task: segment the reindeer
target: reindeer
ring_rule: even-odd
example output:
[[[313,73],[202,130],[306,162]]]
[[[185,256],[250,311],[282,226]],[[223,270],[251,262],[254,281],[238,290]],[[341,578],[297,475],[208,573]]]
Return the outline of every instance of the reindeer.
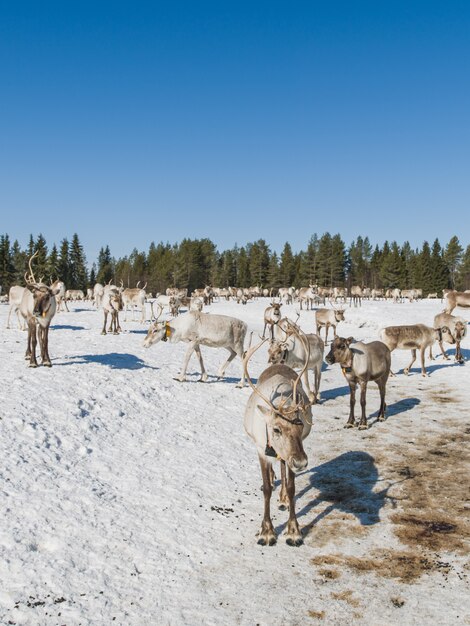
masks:
[[[286,543],[291,546],[300,546],[303,540],[295,512],[295,475],[307,467],[308,460],[302,443],[311,430],[312,420],[311,405],[303,389],[300,380],[304,370],[297,375],[290,367],[282,364],[271,365],[261,373],[256,386],[252,383],[248,372],[247,365],[254,352],[267,340],[265,338],[260,344],[249,350],[244,360],[244,374],[253,391],[247,402],[244,419],[245,431],[257,447],[263,483],[264,503],[264,516],[258,536],[258,544],[271,546],[276,543],[277,537],[271,520],[270,504],[273,487],[274,472],[272,466],[275,459],[281,462],[281,488],[279,500],[280,508],[289,508],[289,517],[287,525]]]
[[[360,306],[362,306],[362,298],[364,297],[363,290],[360,286],[352,286],[350,290],[350,306],[351,308],[353,302],[355,307]]]
[[[57,279],[50,287],[58,290],[56,296],[57,308],[57,312],[61,312],[65,309],[68,313],[69,311],[66,298],[66,290],[64,282]]]
[[[13,285],[15,286],[10,287],[9,294],[9,311],[8,315],[6,328],[9,329],[10,327],[10,320],[12,312],[16,313],[17,316],[18,326],[21,330],[26,330],[27,327],[22,318],[20,314],[20,306],[25,288],[17,285]]]
[[[466,308],[470,308],[470,293],[464,292],[453,291],[449,291],[445,295],[447,302],[445,313],[451,314],[453,310],[457,307]]]
[[[318,336],[320,336],[320,331],[322,327],[325,327],[326,334],[325,339],[325,345],[327,345],[327,339],[330,325],[333,329],[334,335],[335,338],[337,335],[336,330],[336,326],[339,322],[344,321],[344,317],[345,309],[321,309],[315,311],[315,318],[317,333]]]
[[[269,307],[266,308],[264,312],[264,320],[263,339],[265,336],[266,330],[269,325],[270,328],[271,339],[274,339],[274,326],[278,323],[281,318],[280,310],[282,305],[281,302],[277,303],[272,301]]]
[[[28,329],[28,333],[27,348],[25,358],[29,360],[29,366],[34,368],[38,366],[36,358],[36,346],[39,337],[42,365],[48,367],[52,366],[48,350],[48,338],[50,323],[56,311],[56,301],[57,287],[51,287],[41,282],[37,282],[34,276],[31,264],[33,259],[38,255],[37,250],[30,258],[28,263],[30,273],[25,275],[26,287],[23,292],[19,308],[21,314],[27,323]]]
[[[367,420],[365,411],[367,386],[369,381],[375,381],[379,388],[380,396],[380,406],[377,421],[384,421],[386,408],[385,399],[386,384],[390,373],[391,359],[390,349],[381,341],[374,341],[369,343],[357,342],[351,337],[347,339],[338,336],[332,341],[331,349],[325,360],[330,364],[339,363],[350,388],[350,416],[344,428],[352,428],[355,424],[354,410],[355,406],[355,398],[357,383],[361,388],[361,419],[358,425],[360,430],[367,429]]]
[[[244,350],[244,344],[247,327],[246,323],[236,318],[223,315],[215,315],[189,311],[172,320],[164,322],[158,322],[158,318],[150,327],[143,345],[147,348],[160,341],[169,341],[170,343],[185,342],[189,344],[180,375],[175,379],[181,382],[185,381],[187,368],[192,353],[196,351],[201,367],[201,382],[206,382],[207,374],[205,370],[200,347],[202,345],[216,348],[221,347],[227,349],[230,354],[227,360],[220,368],[218,374],[219,378],[223,377],[226,369],[230,362],[238,355],[243,360]],[[244,378],[243,374],[237,386],[244,387]]]
[[[93,289],[94,303],[97,309],[101,308],[102,303],[104,295],[104,286],[100,283],[96,283]]]
[[[284,334],[283,339],[272,340],[268,351],[269,364],[284,364],[294,369],[302,368],[307,360],[307,366],[304,370],[304,382],[311,404],[316,403],[320,398],[320,394],[319,390],[321,378],[321,369],[323,361],[324,347],[324,343],[318,335],[314,334],[304,334],[302,340],[299,339],[300,330],[296,324],[284,317],[278,324],[279,334]],[[308,377],[308,370],[313,370],[314,374],[314,392],[310,387]],[[306,351],[306,341],[308,344],[308,355]]]
[[[446,313],[442,313],[435,316],[434,321],[434,328],[440,329],[441,337],[439,344],[444,359],[449,360],[449,359],[443,346],[443,341],[446,341],[451,344],[455,344],[456,348],[455,359],[460,364],[464,363],[464,359],[461,350],[460,346],[462,339],[467,335],[467,322],[464,318],[455,316]],[[432,347],[431,345],[429,355],[432,360]]]
[[[143,288],[139,288],[140,281],[139,280],[135,288],[129,288],[123,289],[122,294],[123,305],[125,313],[124,321],[127,321],[127,312],[129,305],[132,310],[132,318],[134,321],[136,307],[141,309],[141,323],[145,323],[146,317],[145,303],[146,299],[146,293],[145,291],[147,284],[146,282]]]
[[[421,370],[423,378],[427,376],[425,365],[425,351],[433,345],[435,341],[440,341],[445,340],[452,344],[452,340],[448,335],[448,329],[437,329],[431,328],[423,324],[392,326],[383,328],[379,334],[381,341],[386,344],[391,352],[396,349],[411,349],[412,359],[408,367],[403,370],[404,374],[408,375],[411,368],[416,359],[416,352],[419,348],[421,357]],[[395,376],[392,372],[390,376]]]
[[[300,305],[300,310],[302,310],[302,305],[305,301],[307,310],[313,308],[313,302],[316,295],[317,295],[315,289],[314,285],[309,285],[309,287],[299,289],[298,298]]]
[[[112,332],[115,336],[122,330],[119,323],[119,311],[123,311],[123,301],[121,292],[117,287],[106,289],[102,302],[102,306],[104,314],[104,322],[101,334],[106,336],[106,326],[108,315],[109,314],[111,318],[108,330],[108,333]]]

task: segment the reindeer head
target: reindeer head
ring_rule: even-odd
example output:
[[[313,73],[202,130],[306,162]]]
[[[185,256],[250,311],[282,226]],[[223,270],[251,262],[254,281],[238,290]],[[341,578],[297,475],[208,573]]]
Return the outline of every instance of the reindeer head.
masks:
[[[328,364],[338,363],[345,367],[350,367],[352,360],[352,352],[349,345],[354,342],[354,338],[352,337],[347,338],[337,337],[332,342],[330,351],[325,359]]]
[[[274,450],[279,458],[286,462],[293,472],[297,473],[305,469],[308,463],[308,459],[303,447],[303,436],[305,421],[307,414],[311,420],[311,411],[309,407],[305,409],[292,402],[292,398],[285,398],[275,403],[279,406],[269,406],[259,403],[256,408],[262,416],[266,424],[269,444]]]
[[[436,333],[435,339],[439,341],[443,341],[449,344],[456,344],[456,337],[452,333],[449,327],[443,326],[437,329],[434,329]]]
[[[335,312],[335,318],[337,322],[339,322],[344,321],[345,317],[344,316],[345,310],[343,309],[336,309]]]
[[[47,317],[49,313],[54,314],[56,302],[54,296],[60,291],[60,287],[56,284],[48,286],[42,282],[42,276],[39,282],[36,281],[32,267],[31,262],[38,254],[37,250],[30,258],[28,263],[30,272],[25,274],[26,287],[31,293],[33,297],[33,315],[37,318],[43,318]]]
[[[272,341],[270,345],[268,351],[268,363],[274,364],[285,363],[287,356],[287,342]]]
[[[144,340],[143,346],[147,348],[156,343],[160,341],[166,341],[171,335],[171,328],[168,322],[160,322],[156,321],[152,323]]]

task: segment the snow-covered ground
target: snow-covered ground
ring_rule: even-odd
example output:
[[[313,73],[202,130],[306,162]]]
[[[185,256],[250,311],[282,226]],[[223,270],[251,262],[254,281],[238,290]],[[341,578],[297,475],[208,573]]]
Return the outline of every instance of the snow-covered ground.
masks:
[[[375,422],[379,401],[376,385],[370,385],[367,401],[370,428],[366,431],[344,429],[349,407],[348,390],[339,366],[325,367],[322,379],[322,402],[313,408],[314,426],[305,446],[310,468],[297,478],[297,510],[306,543],[297,549],[286,545],[282,535],[288,512],[278,511],[273,493],[273,522],[279,533],[277,546],[267,548],[255,543],[262,515],[261,477],[255,448],[243,431],[243,413],[250,391],[234,387],[240,376],[240,361],[234,360],[221,382],[214,375],[226,352],[202,348],[210,381],[198,384],[198,361],[191,360],[189,382],[175,382],[186,346],[165,344],[142,348],[146,328],[135,322],[124,323],[121,336],[100,336],[102,315],[84,303],[54,318],[49,342],[53,368],[29,369],[24,360],[26,332],[5,329],[8,306],[0,306],[1,397],[0,402],[0,507],[0,624],[135,625],[257,624],[268,625],[326,624],[470,624],[469,587],[469,520],[470,364],[460,366],[439,356],[429,367],[430,378],[421,378],[417,362],[409,377],[399,374],[387,386],[388,420]],[[394,323],[428,323],[444,306],[438,301],[424,301],[414,304],[365,302],[361,308],[346,310],[346,321],[338,326],[340,335],[375,340],[380,327]],[[244,305],[216,302],[209,311],[234,315],[247,321],[250,329],[260,333],[266,300]],[[267,364],[264,346],[255,356],[249,371],[255,378]],[[409,351],[392,354],[392,367],[396,372],[409,362]],[[305,331],[313,332],[313,313],[303,311],[300,324]],[[295,307],[284,307],[283,313],[295,318]],[[468,360],[470,340],[465,339],[463,352]]]

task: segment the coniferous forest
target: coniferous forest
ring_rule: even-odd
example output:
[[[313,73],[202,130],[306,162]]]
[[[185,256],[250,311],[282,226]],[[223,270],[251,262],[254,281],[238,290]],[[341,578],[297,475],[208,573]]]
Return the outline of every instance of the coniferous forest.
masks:
[[[0,235],[0,284],[4,294],[12,284],[23,284],[30,256],[37,251],[34,265],[35,277],[50,281],[60,277],[69,289],[84,289],[98,282],[102,283],[123,281],[125,286],[134,287],[139,280],[147,285],[147,291],[154,293],[163,292],[170,286],[192,289],[206,285],[247,287],[254,285],[270,288],[316,284],[320,286],[345,286],[358,285],[376,288],[423,288],[423,296],[447,288],[470,289],[470,245],[462,245],[456,235],[443,245],[436,239],[431,243],[425,241],[419,249],[412,247],[407,241],[402,244],[386,241],[381,245],[371,243],[368,237],[359,237],[347,246],[339,234],[332,235],[327,232],[320,237],[314,233],[303,250],[295,252],[287,242],[281,252],[274,251],[265,240],[261,239],[243,246],[220,251],[210,239],[183,239],[179,244],[151,243],[148,251],[132,250],[129,255],[119,258],[114,257],[108,245],[102,247],[96,260],[88,263],[78,235],[74,233],[70,240],[65,238],[58,244],[49,245],[40,233],[35,239],[32,234],[26,247],[22,248],[17,240],[12,242],[8,234]]]

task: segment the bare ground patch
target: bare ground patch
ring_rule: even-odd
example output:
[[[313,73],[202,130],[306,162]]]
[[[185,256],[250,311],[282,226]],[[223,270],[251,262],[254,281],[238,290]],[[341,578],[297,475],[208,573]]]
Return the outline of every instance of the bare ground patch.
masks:
[[[381,520],[382,524],[392,524],[391,529],[403,545],[401,550],[385,549],[375,550],[362,557],[334,554],[315,557],[311,563],[323,569],[347,567],[357,572],[374,573],[385,578],[394,578],[406,583],[411,583],[425,573],[440,572],[446,576],[452,568],[452,555],[464,555],[469,553],[470,541],[470,424],[458,424],[448,421],[449,432],[433,436],[425,434],[404,445],[399,459],[395,448],[392,460],[383,459],[381,465],[391,486],[386,497],[391,498],[395,505],[395,512]],[[325,516],[318,525],[313,526],[315,544],[326,545],[328,536],[334,543],[336,538],[357,536],[369,530],[367,526],[359,524],[361,511],[366,511],[373,499],[369,473],[364,477],[368,485],[361,489],[361,476],[355,476],[353,490],[341,486],[335,494],[336,485],[333,480],[325,484],[320,499],[327,500],[343,511],[343,518],[339,521],[337,515]],[[358,516],[359,520],[351,519],[351,514]]]

